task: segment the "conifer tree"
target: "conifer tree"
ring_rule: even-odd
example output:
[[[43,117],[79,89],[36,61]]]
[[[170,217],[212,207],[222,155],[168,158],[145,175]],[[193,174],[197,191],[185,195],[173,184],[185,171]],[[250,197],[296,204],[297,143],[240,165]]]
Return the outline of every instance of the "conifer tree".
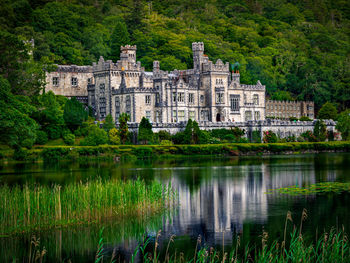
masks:
[[[122,21],[118,21],[120,22],[117,22],[115,27],[111,36],[111,59],[115,62],[120,59],[120,47],[127,44],[130,44],[130,38],[128,30],[126,24]]]

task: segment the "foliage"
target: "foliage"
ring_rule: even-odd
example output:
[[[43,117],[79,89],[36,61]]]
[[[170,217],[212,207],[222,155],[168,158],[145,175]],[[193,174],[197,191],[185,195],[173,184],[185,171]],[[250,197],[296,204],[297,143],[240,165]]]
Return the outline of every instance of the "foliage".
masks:
[[[278,140],[277,136],[274,132],[270,131],[264,131],[263,134],[263,142],[266,143],[276,143]]]
[[[75,135],[71,133],[67,133],[63,135],[63,139],[65,144],[70,145],[74,145],[75,141]]]
[[[21,161],[26,160],[26,159],[28,155],[28,151],[21,147],[16,147],[14,151],[13,159],[16,160]]]
[[[261,132],[259,130],[255,130],[253,131],[252,132],[252,142],[255,143],[261,143]]]
[[[312,121],[309,117],[305,116],[302,116],[302,118],[301,116],[299,120],[302,121]]]
[[[350,183],[334,182],[319,182],[321,183],[312,184],[305,187],[293,186],[269,190],[268,194],[269,193],[271,193],[276,192],[282,194],[297,195],[301,195],[318,194],[333,193],[350,192]]]
[[[65,103],[64,112],[64,113],[63,117],[66,124],[72,131],[76,130],[79,126],[81,126],[83,122],[87,120],[88,116],[88,113],[82,104],[74,97],[73,97]]]
[[[310,131],[307,131],[303,133],[300,135],[303,139],[304,138],[305,141],[312,142],[316,142],[317,140],[316,136]]]
[[[80,145],[87,146],[95,146],[108,143],[108,137],[107,132],[103,129],[100,128],[96,125],[93,124],[89,126],[89,129],[88,134],[80,143]]]
[[[26,138],[28,139],[26,139],[21,142],[21,146],[27,148],[27,149],[31,149],[33,147],[34,141],[30,139]]]
[[[317,141],[325,141],[327,138],[327,128],[325,124],[322,120],[317,120],[314,127],[314,133],[313,131],[315,138],[316,136]]]
[[[344,140],[350,140],[350,110],[347,110],[339,114],[338,121],[336,127],[337,130],[341,132],[342,138]]]
[[[154,135],[152,129],[152,125],[147,118],[143,117],[141,120],[138,131],[138,140],[141,144],[145,144],[152,143],[154,140]]]
[[[157,134],[160,141],[165,140],[169,140],[170,142],[171,138],[171,135],[168,131],[162,130],[157,133],[159,134]]]
[[[337,118],[337,110],[333,103],[327,102],[321,107],[321,108],[318,113],[318,118],[321,119],[329,119],[336,120]]]
[[[108,114],[105,119],[103,124],[103,128],[108,134],[110,130],[115,127],[115,123],[111,114]]]
[[[173,145],[172,141],[170,140],[161,140],[160,145],[169,146],[169,145]]]
[[[125,144],[127,142],[129,134],[127,122],[128,121],[130,120],[130,116],[128,114],[124,113],[122,113],[119,117],[119,133],[120,139],[122,144]]]
[[[120,139],[119,132],[116,128],[111,128],[113,129],[110,129],[108,134],[109,136],[109,142],[114,145],[119,145],[121,141]]]
[[[48,140],[48,136],[46,132],[41,130],[37,130],[36,136],[36,140],[35,143],[41,145],[42,145],[46,144]]]

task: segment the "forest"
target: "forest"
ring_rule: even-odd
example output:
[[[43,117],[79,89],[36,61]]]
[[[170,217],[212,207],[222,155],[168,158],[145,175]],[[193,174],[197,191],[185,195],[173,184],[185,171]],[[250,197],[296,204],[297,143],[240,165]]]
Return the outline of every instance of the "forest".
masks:
[[[131,44],[137,45],[137,58],[147,70],[151,70],[153,60],[159,60],[161,69],[166,70],[193,68],[191,43],[201,41],[205,43],[205,53],[213,61],[220,59],[231,64],[240,63],[241,83],[254,84],[259,80],[267,87],[267,97],[277,100],[311,100],[315,102],[317,112],[327,101],[336,107],[335,113],[345,111],[342,118],[349,119],[350,95],[350,1],[342,0],[161,0],[148,1],[142,0],[72,0],[68,1],[54,0],[0,0],[0,108],[0,131],[3,143],[17,145],[19,141],[28,136],[34,141],[36,130],[45,130],[50,139],[56,137],[56,128],[64,123],[63,116],[66,100],[58,96],[54,98],[51,94],[41,95],[45,84],[45,71],[55,70],[55,64],[65,64],[88,65],[102,56],[115,62],[119,59],[120,45]]]

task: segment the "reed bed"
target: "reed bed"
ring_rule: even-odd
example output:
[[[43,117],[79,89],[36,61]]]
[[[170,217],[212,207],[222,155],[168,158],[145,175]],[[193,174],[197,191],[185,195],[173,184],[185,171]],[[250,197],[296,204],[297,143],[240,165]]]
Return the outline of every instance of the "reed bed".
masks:
[[[15,186],[15,187],[4,186],[0,187],[0,235],[8,234],[30,230],[51,227],[74,224],[81,224],[97,222],[111,218],[140,217],[158,212],[168,207],[173,203],[175,194],[170,185],[165,186],[158,182],[153,182],[148,185],[143,181],[139,180],[133,181],[103,181],[102,179],[92,180],[93,181],[75,183],[63,186],[59,185],[48,186],[34,185]]]

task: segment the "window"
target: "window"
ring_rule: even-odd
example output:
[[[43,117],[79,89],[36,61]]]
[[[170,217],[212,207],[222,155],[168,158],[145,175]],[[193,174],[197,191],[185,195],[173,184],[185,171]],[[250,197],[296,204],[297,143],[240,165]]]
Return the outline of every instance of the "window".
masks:
[[[156,93],[156,103],[160,103],[160,94],[158,93]]]
[[[279,105],[279,110],[281,110],[281,105]]]
[[[151,104],[151,96],[150,95],[146,95],[145,98],[145,102],[147,105]]]
[[[185,93],[182,92],[178,93],[178,102],[184,102],[184,94]]]
[[[260,120],[260,112],[259,111],[255,111],[254,114],[254,118],[256,121]]]
[[[176,115],[177,117],[176,110],[173,110],[172,112],[172,116],[173,122],[176,122],[177,120]]]
[[[183,110],[179,110],[178,113],[178,120],[181,121],[185,121],[185,111]]]
[[[161,123],[161,112],[160,111],[156,111],[156,121],[157,123]]]
[[[204,101],[204,95],[200,95],[200,103],[202,103],[203,105]]]
[[[223,85],[223,79],[216,79],[216,84],[219,85]]]
[[[119,97],[115,97],[115,118],[117,122],[119,120],[120,112],[120,99]]]
[[[247,103],[247,96],[248,95],[244,94],[244,103]]]
[[[100,116],[101,118],[105,118],[106,114],[106,98],[104,97],[100,97],[99,100]]]
[[[246,111],[245,114],[245,121],[251,121],[252,119],[252,112],[250,111]]]
[[[224,93],[216,93],[216,102],[217,104],[221,104],[224,103]]]
[[[78,85],[78,81],[76,77],[72,77],[71,80],[71,85],[73,86],[77,86]]]
[[[258,94],[254,94],[253,97],[253,101],[254,105],[259,105],[259,98]]]
[[[209,112],[206,110],[202,110],[201,113],[201,120],[204,121],[208,121],[209,119]]]
[[[104,94],[105,92],[105,85],[106,84],[102,83],[99,85],[100,93],[100,94]]]
[[[189,119],[195,120],[195,111],[189,111]]]
[[[176,102],[177,101],[177,97],[176,92],[173,92],[173,102]]]
[[[147,118],[150,122],[151,120],[151,111],[146,111],[146,120]]]
[[[190,104],[194,104],[194,94],[193,93],[189,93],[188,96],[188,103]]]
[[[230,95],[230,107],[231,111],[239,111],[239,100],[240,96],[238,95]]]
[[[130,95],[127,95],[126,98],[125,102],[126,108],[126,112],[131,118],[131,100]]]
[[[59,84],[59,78],[58,77],[54,77],[53,76],[52,81],[53,86],[58,86]]]
[[[92,79],[90,78],[88,78],[87,83],[88,81],[88,85],[92,84]]]

